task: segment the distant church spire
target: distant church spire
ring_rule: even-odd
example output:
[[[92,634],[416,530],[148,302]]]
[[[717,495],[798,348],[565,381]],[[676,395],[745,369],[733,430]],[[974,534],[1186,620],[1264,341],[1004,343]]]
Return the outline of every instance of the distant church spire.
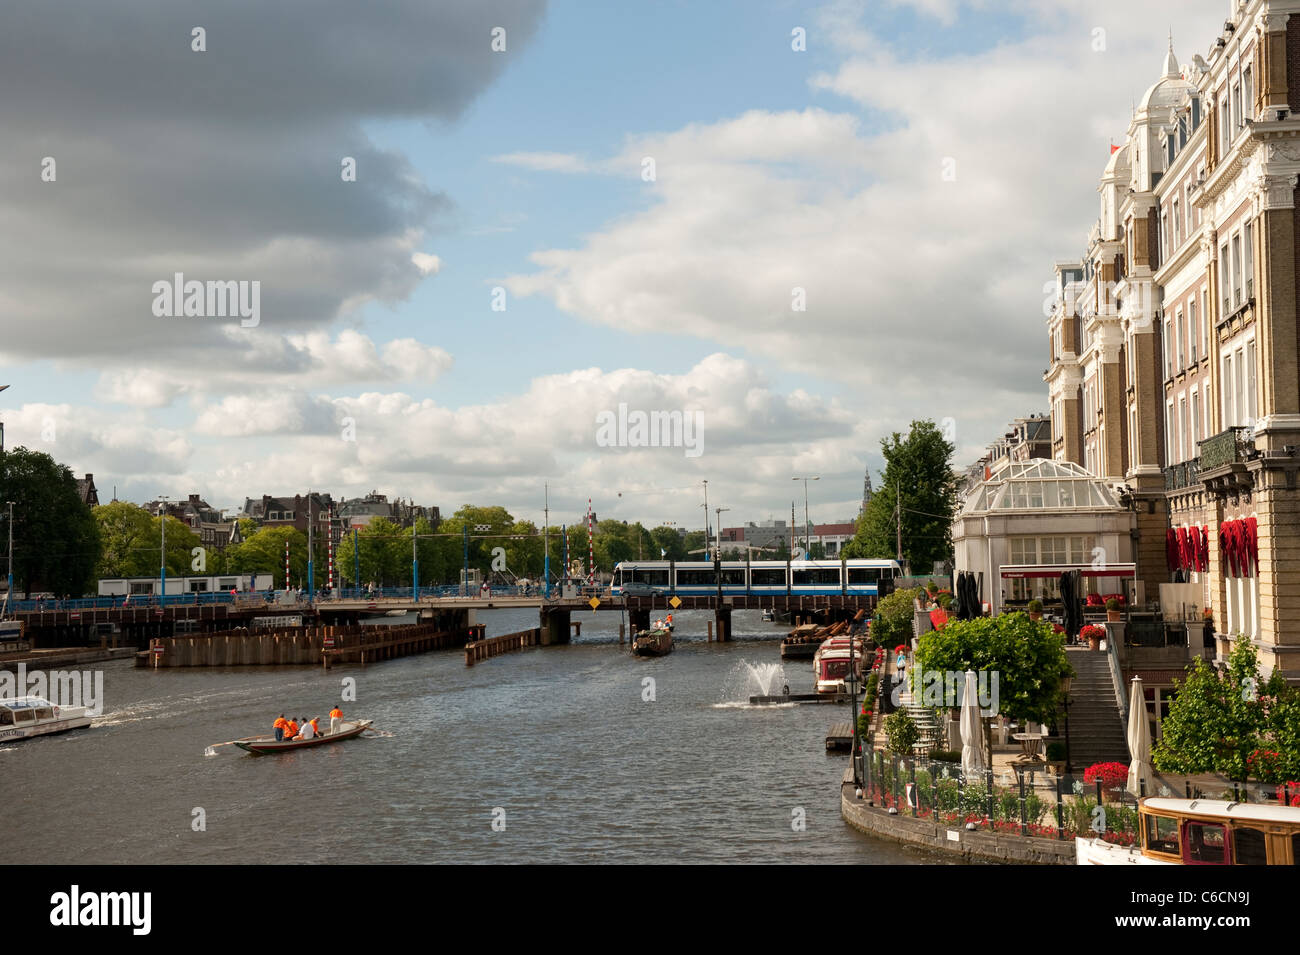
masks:
[[[862,511],[865,512],[874,492],[873,491],[869,468],[865,470],[864,485],[862,501]]]
[[[1172,31],[1170,29],[1168,49],[1164,67],[1164,78],[1180,78],[1181,72],[1177,58],[1174,52],[1172,37]]]

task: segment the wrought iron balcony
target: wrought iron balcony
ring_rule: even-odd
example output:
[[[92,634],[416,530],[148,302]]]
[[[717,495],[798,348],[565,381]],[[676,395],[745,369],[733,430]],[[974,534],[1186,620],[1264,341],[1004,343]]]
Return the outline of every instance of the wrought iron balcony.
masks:
[[[1165,486],[1167,490],[1177,490],[1197,485],[1199,481],[1200,459],[1193,459],[1168,467],[1164,468]]]
[[[1248,451],[1248,438],[1251,428],[1237,425],[1211,437],[1199,442],[1200,455],[1199,462],[1199,471],[1203,472],[1245,461]]]

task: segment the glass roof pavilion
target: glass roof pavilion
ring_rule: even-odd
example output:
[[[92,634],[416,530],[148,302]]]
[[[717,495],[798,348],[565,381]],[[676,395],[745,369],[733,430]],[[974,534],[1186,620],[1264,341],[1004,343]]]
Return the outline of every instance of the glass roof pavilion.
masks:
[[[1042,459],[1032,459],[1024,462],[1015,462],[992,476],[969,495],[962,508],[961,515],[972,515],[992,512],[1070,510],[1093,508],[1118,509],[1120,505],[1106,484],[1073,462]]]

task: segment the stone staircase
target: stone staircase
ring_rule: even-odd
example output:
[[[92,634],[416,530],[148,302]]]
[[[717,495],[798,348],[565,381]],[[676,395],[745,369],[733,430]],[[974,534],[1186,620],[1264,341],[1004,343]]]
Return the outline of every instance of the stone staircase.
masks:
[[[1076,674],[1072,684],[1069,712],[1070,761],[1074,773],[1080,777],[1087,767],[1099,762],[1129,762],[1125,725],[1117,702],[1106,653],[1080,648],[1066,647],[1067,657]]]
[[[900,709],[907,712],[917,727],[920,737],[916,751],[927,753],[936,748],[943,748],[945,744],[944,732],[937,720],[933,709],[916,703],[909,689],[904,688],[900,695]]]

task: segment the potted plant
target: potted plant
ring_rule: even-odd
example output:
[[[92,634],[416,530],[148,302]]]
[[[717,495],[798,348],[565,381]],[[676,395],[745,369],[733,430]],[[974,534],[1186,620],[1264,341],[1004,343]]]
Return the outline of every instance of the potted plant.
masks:
[[[1105,635],[1105,628],[1094,624],[1090,624],[1083,627],[1080,632],[1080,637],[1087,640],[1090,649],[1095,651],[1100,650],[1100,641]]]
[[[1123,619],[1120,602],[1118,598],[1112,596],[1106,600],[1105,605],[1107,613],[1107,620],[1110,622],[1117,622]]]
[[[1066,762],[1066,748],[1064,742],[1057,740],[1046,743],[1046,760],[1051,771],[1056,775],[1064,775]]]
[[[1203,621],[1206,633],[1212,635],[1214,632],[1214,622],[1212,609],[1208,607],[1203,610]]]
[[[1043,604],[1041,600],[1037,599],[1033,599],[1028,602],[1027,607],[1028,612],[1031,619],[1036,621],[1041,620],[1043,613]]]

